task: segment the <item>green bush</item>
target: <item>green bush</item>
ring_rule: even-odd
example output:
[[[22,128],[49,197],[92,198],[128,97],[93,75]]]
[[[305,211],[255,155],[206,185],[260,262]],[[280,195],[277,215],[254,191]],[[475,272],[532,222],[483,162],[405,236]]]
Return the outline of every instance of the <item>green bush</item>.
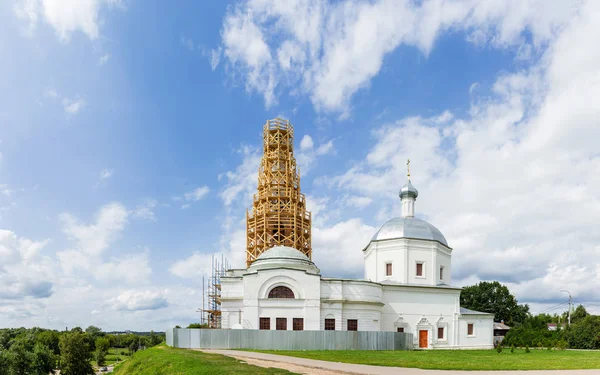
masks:
[[[513,353],[514,353],[515,349],[515,347],[516,346],[512,345],[511,346],[510,352]]]
[[[564,350],[568,347],[568,343],[564,340],[558,340],[556,344],[556,348],[560,350]]]
[[[527,353],[530,353],[530,349],[528,345],[527,345],[525,349],[526,354]]]
[[[502,353],[502,348],[501,344],[497,344],[499,345],[497,346],[496,350],[498,353]]]

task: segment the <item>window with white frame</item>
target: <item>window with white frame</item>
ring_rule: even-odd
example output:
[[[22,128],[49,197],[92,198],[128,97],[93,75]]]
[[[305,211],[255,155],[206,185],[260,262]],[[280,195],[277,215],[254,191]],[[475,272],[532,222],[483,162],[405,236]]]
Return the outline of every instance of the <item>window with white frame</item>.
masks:
[[[467,336],[475,336],[474,325],[474,323],[468,323],[467,326]]]
[[[386,276],[392,276],[392,263],[390,262],[386,263],[385,264],[385,272]]]
[[[416,263],[416,276],[419,277],[424,277],[424,262],[417,261],[419,262]]]

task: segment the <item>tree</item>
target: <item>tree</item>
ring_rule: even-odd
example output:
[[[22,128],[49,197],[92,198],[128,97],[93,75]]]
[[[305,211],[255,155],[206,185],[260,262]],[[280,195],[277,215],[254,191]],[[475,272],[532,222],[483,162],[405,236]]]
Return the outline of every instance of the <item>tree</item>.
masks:
[[[32,369],[34,374],[44,375],[48,374],[55,369],[56,361],[56,357],[53,351],[49,347],[45,345],[40,342],[37,342],[34,347],[33,352],[33,358]]]
[[[133,355],[137,350],[138,346],[136,342],[134,341],[132,341],[129,345],[128,347],[130,355]]]
[[[151,331],[150,336],[150,346],[154,346],[157,345],[163,341],[161,336],[157,335],[154,331]]]
[[[572,324],[569,328],[567,332],[568,343],[570,348],[579,349],[600,349],[600,316],[588,315],[576,324]]]
[[[32,369],[32,365],[34,357],[32,352],[28,350],[27,346],[24,340],[20,339],[16,339],[11,345],[9,350],[7,352],[6,359],[8,371],[8,374],[13,375],[28,374],[33,373]]]
[[[504,321],[507,325],[512,326],[525,321],[529,314],[529,307],[527,304],[523,305],[518,304],[517,299],[512,295],[507,287],[496,281],[492,282],[480,282],[479,284],[466,287],[461,291],[460,302],[462,307],[482,312],[493,313],[495,322]]]
[[[94,373],[92,366],[90,362],[91,357],[88,344],[86,340],[85,334],[77,331],[72,331],[61,336],[59,344],[61,355],[61,375],[93,375]]]
[[[59,335],[57,331],[47,330],[42,332],[37,335],[37,341],[45,345],[52,350],[55,355],[60,355],[59,342]]]
[[[582,321],[583,321],[586,316],[590,315],[587,311],[584,306],[580,304],[576,308],[571,315],[571,324],[576,324]]]
[[[106,363],[106,352],[102,350],[96,349],[95,354],[95,359],[96,361],[98,366],[104,366]]]
[[[96,361],[99,367],[100,366],[104,366],[106,360],[106,356],[110,347],[110,343],[108,339],[103,337],[100,337],[96,339],[95,344],[96,349],[95,354]]]

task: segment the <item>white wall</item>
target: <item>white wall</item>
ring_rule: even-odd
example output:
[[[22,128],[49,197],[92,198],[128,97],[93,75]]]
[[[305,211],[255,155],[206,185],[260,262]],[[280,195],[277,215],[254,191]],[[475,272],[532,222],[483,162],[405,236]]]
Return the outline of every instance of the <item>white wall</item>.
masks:
[[[321,314],[320,329],[324,329],[324,323],[325,319],[332,318],[336,320],[336,330],[347,330],[347,319],[356,319],[358,324],[358,331],[379,331],[381,326],[381,310],[383,306],[382,299],[382,286],[379,284],[365,281],[355,280],[331,279],[321,279]]]
[[[392,281],[405,284],[436,285],[442,282],[451,284],[451,251],[452,250],[434,241],[401,238],[395,239],[371,242],[363,253],[365,258],[365,279],[376,282]],[[416,276],[417,262],[423,263],[423,276]],[[392,276],[386,275],[386,263],[392,264]],[[439,276],[439,266],[444,266],[444,280],[440,281]]]
[[[458,320],[459,327],[458,334],[458,340],[457,347],[466,349],[470,348],[475,349],[489,349],[493,348],[493,315],[489,314],[483,315],[461,315]],[[474,335],[468,335],[468,324],[470,323],[474,324]]]
[[[304,318],[304,330],[320,330],[320,276],[293,269],[278,268],[274,269],[261,270],[252,274],[246,274],[243,279],[243,300],[244,310],[243,319],[246,324],[243,328],[259,329],[259,317],[267,317],[271,318],[271,329],[276,330],[276,318],[287,318],[288,329],[292,329],[293,318]],[[291,289],[295,295],[295,299],[267,299],[269,291],[276,286],[285,286]]]
[[[455,340],[453,334],[456,325],[455,321],[459,311],[459,303],[460,289],[429,287],[403,286],[394,286],[384,285],[383,290],[383,301],[385,305],[383,309],[383,323],[381,329],[385,331],[397,331],[397,327],[403,327],[405,332],[413,333],[414,345],[418,348],[418,330],[424,329],[428,331],[428,347],[441,347],[455,345]],[[444,327],[444,337],[441,341],[437,339],[437,327]]]

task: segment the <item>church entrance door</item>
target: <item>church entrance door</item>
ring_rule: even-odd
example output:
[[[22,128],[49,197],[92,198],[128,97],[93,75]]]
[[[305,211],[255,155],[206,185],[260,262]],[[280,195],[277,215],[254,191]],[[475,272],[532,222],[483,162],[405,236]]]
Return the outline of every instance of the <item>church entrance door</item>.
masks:
[[[419,330],[419,348],[427,348],[428,336],[428,331],[426,330]]]

